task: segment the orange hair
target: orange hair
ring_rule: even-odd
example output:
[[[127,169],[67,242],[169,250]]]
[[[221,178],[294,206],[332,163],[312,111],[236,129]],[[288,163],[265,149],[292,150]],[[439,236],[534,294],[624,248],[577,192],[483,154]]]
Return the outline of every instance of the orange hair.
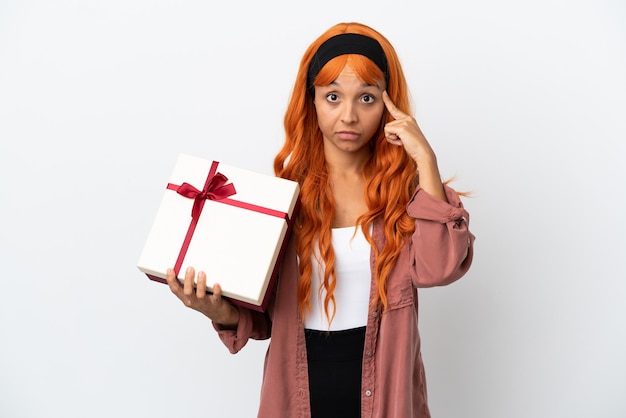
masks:
[[[377,40],[382,47],[387,59],[388,75],[387,93],[399,109],[408,114],[412,114],[407,85],[399,60],[393,47],[385,37],[370,27],[357,23],[340,23],[330,28],[309,46],[302,58],[289,104],[284,119],[285,143],[274,159],[274,171],[277,176],[297,181],[301,188],[301,206],[295,228],[300,278],[298,285],[298,305],[303,316],[310,312],[311,280],[313,266],[312,257],[317,243],[325,268],[322,285],[327,293],[323,308],[330,321],[335,314],[329,315],[329,306],[335,303],[333,292],[335,288],[335,257],[331,242],[331,232],[335,211],[334,200],[324,156],[322,135],[318,125],[313,99],[307,90],[307,70],[312,57],[323,42],[335,35],[346,33],[358,33]],[[387,308],[386,281],[395,264],[403,245],[414,230],[414,221],[406,214],[406,206],[417,185],[417,168],[415,163],[406,153],[402,147],[392,146],[386,141],[383,130],[384,125],[393,119],[385,110],[379,130],[370,141],[371,157],[365,166],[363,174],[365,181],[364,197],[369,210],[358,218],[357,222],[374,251],[375,259],[374,278],[376,286],[376,294],[373,304],[381,312]],[[373,62],[361,55],[349,54],[336,57],[328,62],[320,71],[315,80],[315,85],[327,85],[334,81],[347,63],[365,83],[375,84],[383,79],[383,73]],[[375,219],[380,219],[384,225],[385,244],[381,249],[376,246],[369,231]]]

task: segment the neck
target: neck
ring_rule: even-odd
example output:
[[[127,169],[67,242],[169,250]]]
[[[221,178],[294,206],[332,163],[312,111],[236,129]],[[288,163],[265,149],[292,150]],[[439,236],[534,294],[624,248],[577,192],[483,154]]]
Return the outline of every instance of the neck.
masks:
[[[370,158],[370,151],[364,148],[363,152],[355,153],[331,153],[325,152],[325,160],[328,171],[331,176],[341,176],[362,175],[364,168]]]

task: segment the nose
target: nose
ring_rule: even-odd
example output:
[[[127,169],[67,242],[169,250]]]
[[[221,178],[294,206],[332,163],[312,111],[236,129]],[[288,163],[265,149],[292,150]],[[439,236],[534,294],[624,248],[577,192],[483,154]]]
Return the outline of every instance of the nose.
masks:
[[[358,120],[358,118],[356,110],[356,106],[350,101],[346,101],[343,105],[341,114],[341,118],[342,122],[349,124],[354,123]]]

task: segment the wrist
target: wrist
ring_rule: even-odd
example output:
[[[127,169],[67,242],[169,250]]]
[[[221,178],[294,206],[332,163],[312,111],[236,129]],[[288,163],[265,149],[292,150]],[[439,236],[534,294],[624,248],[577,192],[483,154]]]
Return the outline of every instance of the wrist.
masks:
[[[236,329],[238,325],[239,319],[239,311],[236,307],[229,303],[228,302],[228,307],[225,314],[219,320],[215,321],[224,329]]]
[[[433,197],[445,201],[447,201],[443,184],[437,164],[435,159],[428,159],[418,164],[418,176],[420,188]]]

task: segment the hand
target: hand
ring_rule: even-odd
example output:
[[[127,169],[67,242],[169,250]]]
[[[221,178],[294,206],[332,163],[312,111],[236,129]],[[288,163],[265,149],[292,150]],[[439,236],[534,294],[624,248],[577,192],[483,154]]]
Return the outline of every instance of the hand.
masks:
[[[382,97],[386,108],[394,120],[388,123],[384,126],[385,136],[388,142],[397,146],[403,146],[406,152],[416,162],[419,173],[419,184],[422,189],[432,196],[441,200],[447,201],[444,189],[442,184],[435,154],[422,132],[415,119],[415,118],[402,112],[391,100],[385,90]]]
[[[383,101],[390,115],[395,119],[384,126],[385,135],[388,142],[394,145],[403,146],[408,155],[419,165],[427,160],[435,160],[435,155],[433,151],[417,123],[415,118],[402,112],[392,101],[385,90],[383,93]]]
[[[213,321],[220,324],[226,328],[236,328],[239,318],[239,312],[231,303],[222,297],[222,290],[219,284],[213,285],[213,294],[207,294],[206,279],[206,275],[203,271],[198,273],[196,283],[194,283],[195,271],[191,266],[186,270],[183,285],[179,282],[172,268],[167,270],[166,279],[171,291],[188,307],[202,313]]]

